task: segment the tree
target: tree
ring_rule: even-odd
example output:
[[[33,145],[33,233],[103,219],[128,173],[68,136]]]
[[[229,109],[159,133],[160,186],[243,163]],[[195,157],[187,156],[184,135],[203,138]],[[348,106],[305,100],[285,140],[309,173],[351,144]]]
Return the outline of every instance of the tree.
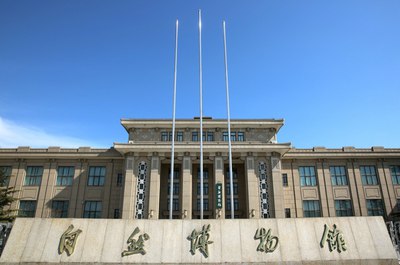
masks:
[[[7,176],[6,171],[0,168],[0,221],[9,221],[9,222],[15,219],[15,210],[10,209],[10,206],[12,202],[16,200],[13,196],[13,194],[17,191],[12,187],[8,187],[9,176]]]

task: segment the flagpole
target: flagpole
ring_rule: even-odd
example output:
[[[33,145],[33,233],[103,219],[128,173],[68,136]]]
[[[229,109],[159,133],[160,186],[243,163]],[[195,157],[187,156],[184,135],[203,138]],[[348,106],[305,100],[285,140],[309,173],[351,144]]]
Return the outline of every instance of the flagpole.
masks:
[[[202,104],[203,106],[202,97],[202,61],[201,30],[202,26],[201,19],[201,11],[199,8],[198,14],[199,36],[199,79],[200,101],[200,219],[203,219],[203,115]]]
[[[223,31],[224,49],[224,53],[225,73],[226,95],[227,110],[228,130],[228,139],[229,161],[229,170],[230,192],[231,214],[231,219],[234,219],[234,203],[233,184],[233,180],[232,159],[231,138],[230,112],[230,108],[229,91],[228,70],[227,57],[226,36],[226,32],[225,21],[223,21]]]
[[[173,192],[174,170],[174,151],[175,145],[174,147],[175,137],[175,124],[176,102],[176,91],[177,69],[177,61],[178,39],[178,19],[176,20],[175,37],[175,48],[174,67],[174,71],[173,92],[173,110],[172,131],[172,140],[171,155],[171,159],[170,180],[170,192],[169,213],[169,219],[173,219]]]

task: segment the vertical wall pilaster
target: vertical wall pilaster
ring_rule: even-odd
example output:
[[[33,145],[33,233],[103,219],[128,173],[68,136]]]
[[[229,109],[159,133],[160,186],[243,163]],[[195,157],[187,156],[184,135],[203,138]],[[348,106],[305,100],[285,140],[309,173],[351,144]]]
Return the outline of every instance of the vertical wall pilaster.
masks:
[[[366,206],[366,202],[365,197],[364,190],[360,173],[359,164],[360,163],[354,162],[353,163],[353,167],[355,179],[356,186],[358,197],[358,199],[361,211],[361,216],[367,216],[368,214],[368,212]]]
[[[183,158],[182,175],[182,186],[181,184],[182,190],[182,219],[191,219],[192,217],[192,164],[191,157],[189,156],[184,156]]]
[[[322,213],[322,217],[329,217],[328,207],[326,191],[325,182],[325,174],[323,168],[323,166],[321,162],[317,162],[316,164],[317,172],[318,183],[318,187],[320,198],[320,202]]]
[[[53,197],[53,190],[56,184],[57,168],[57,163],[55,162],[51,162],[50,165],[47,182],[45,185],[46,185],[46,189],[43,190],[44,196],[43,207],[41,217],[45,218],[46,217],[50,217],[52,201]]]
[[[387,182],[386,180],[385,173],[382,161],[378,160],[377,163],[377,171],[379,179],[382,197],[385,207],[386,214],[388,217],[393,208],[390,201]]]
[[[135,163],[134,165],[135,159],[131,156],[127,156],[125,162],[125,174],[124,191],[123,202],[122,219],[133,219],[134,217],[134,213],[136,189],[137,179],[135,175]]]
[[[215,188],[217,183],[223,184],[222,185],[222,209],[215,209],[215,215],[216,219],[224,219],[225,217],[225,192],[224,171],[224,162],[222,157],[218,156],[216,156],[214,162],[214,188],[215,192],[217,192]],[[217,204],[216,203],[216,201],[212,202],[209,203]],[[215,194],[215,199],[217,195],[218,194]]]
[[[271,217],[278,218],[284,218],[284,212],[283,203],[284,199],[283,194],[283,186],[281,172],[281,161],[279,157],[276,157],[272,156],[271,159],[272,182],[273,194],[273,196],[269,196],[274,198],[273,203],[274,215],[271,214]],[[271,204],[270,202],[270,206],[271,208]]]
[[[158,219],[159,217],[160,191],[160,169],[161,167],[160,160],[159,156],[152,156],[151,160],[150,183],[149,196],[148,219]]]
[[[83,217],[78,215],[77,216],[76,210],[78,206],[78,202],[80,204],[82,203],[78,201],[78,199],[79,183],[83,169],[83,163],[79,162],[75,163],[75,168],[73,180],[71,190],[71,195],[69,204],[68,217],[69,218],[78,218]]]
[[[85,192],[87,188],[88,174],[89,168],[88,161],[86,160],[82,160],[81,162],[81,166],[78,178],[78,184],[79,182],[77,189],[78,190],[77,194],[77,199],[75,211],[75,218],[82,218],[83,216],[84,209],[83,208],[84,206]]]
[[[359,216],[362,214],[361,213],[358,194],[357,190],[357,186],[355,173],[353,168],[353,164],[351,162],[347,162],[346,166],[347,168],[347,172],[349,183],[351,193],[351,197],[353,205],[354,213],[355,216]]]
[[[298,166],[298,164],[297,162],[293,162],[292,165],[291,170],[292,168],[293,183],[295,198],[296,211],[296,215],[295,217],[299,218],[303,217],[303,203],[301,194],[300,181]]]
[[[394,186],[391,175],[390,168],[390,163],[386,162],[382,162],[383,171],[385,176],[386,182],[388,186],[388,190],[389,198],[391,204],[391,208],[390,210],[394,209],[396,207],[397,201],[395,193]]]
[[[46,217],[44,216],[44,212],[45,204],[44,206],[45,201],[45,197],[48,183],[48,181],[50,177],[51,168],[53,163],[47,162],[49,163],[44,163],[43,167],[43,171],[41,181],[40,187],[38,193],[38,197],[36,207],[35,217],[37,218]]]
[[[254,157],[248,155],[245,159],[245,175],[246,183],[247,191],[246,189],[247,201],[247,206],[248,214],[247,212],[246,216],[251,219],[254,218],[260,218],[260,205],[258,185],[258,181],[257,176],[255,172]]]
[[[330,166],[329,162],[322,162],[322,166],[323,170],[322,169],[323,175],[323,179],[325,187],[324,188],[326,192],[327,207],[327,216],[331,217],[335,217],[336,215],[333,192],[331,177],[330,172]],[[322,186],[320,186],[320,189],[322,189]],[[321,196],[321,201],[322,199],[322,194]]]

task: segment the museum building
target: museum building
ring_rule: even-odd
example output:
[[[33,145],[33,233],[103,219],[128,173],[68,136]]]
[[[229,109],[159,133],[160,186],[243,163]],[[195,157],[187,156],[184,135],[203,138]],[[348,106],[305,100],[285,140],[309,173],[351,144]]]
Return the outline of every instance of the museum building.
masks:
[[[235,218],[288,218],[354,216],[383,216],[387,220],[398,220],[400,209],[398,205],[400,198],[400,148],[375,147],[364,149],[345,147],[338,149],[328,149],[321,147],[306,149],[292,148],[290,143],[277,143],[277,134],[285,122],[280,119],[239,119],[231,121],[231,132],[233,169],[232,184],[229,177],[227,120],[203,118],[203,136],[199,132],[199,118],[176,120],[173,196],[169,194],[171,158],[172,121],[167,119],[122,119],[121,123],[128,133],[128,143],[116,143],[109,149],[100,149],[87,147],[73,148],[50,147],[45,149],[25,147],[0,149],[0,167],[8,177],[8,185],[18,191],[14,195],[17,199],[11,206],[22,217],[65,218],[167,219],[169,215],[169,203],[172,198],[174,219],[200,219],[200,180],[199,176],[200,154],[199,139],[203,137],[204,164],[203,169],[204,219],[222,219],[231,217],[230,185],[233,185],[234,210]],[[217,187],[222,187],[222,203],[218,203]]]

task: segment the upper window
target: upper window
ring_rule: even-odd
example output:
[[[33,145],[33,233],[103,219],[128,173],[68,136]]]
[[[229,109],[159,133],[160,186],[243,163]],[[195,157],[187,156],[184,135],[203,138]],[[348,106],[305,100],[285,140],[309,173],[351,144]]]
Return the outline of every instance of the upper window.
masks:
[[[300,180],[301,186],[317,186],[316,181],[315,168],[312,166],[302,166],[304,167],[299,167]]]
[[[43,167],[41,166],[28,166],[26,172],[25,182],[24,185],[29,186],[38,186],[41,184],[41,180],[43,172]]]
[[[362,179],[363,186],[364,185],[378,185],[378,178],[376,174],[375,166],[360,166],[360,172]]]
[[[348,185],[346,170],[344,166],[331,166],[330,169],[331,181],[333,186],[339,186]]]
[[[351,201],[349,200],[335,200],[335,206],[336,216],[353,216],[352,206],[351,205]]]
[[[33,217],[35,216],[36,206],[36,201],[34,200],[21,200],[18,214],[19,217]]]
[[[320,206],[319,201],[317,200],[306,200],[308,201],[303,201],[303,207],[304,217],[321,217]]]
[[[393,184],[396,185],[400,185],[400,166],[390,166],[391,175]]]
[[[74,167],[70,166],[66,167],[64,166],[62,167],[58,167],[57,176],[57,185],[60,186],[68,186],[72,185],[74,173]]]
[[[116,185],[120,187],[121,186],[123,185],[123,174],[122,173],[118,173],[117,176],[117,181]]]
[[[94,165],[94,167],[90,167],[89,169],[88,186],[102,186],[104,185],[106,168],[102,166],[95,167]]]
[[[54,200],[52,201],[51,216],[53,218],[64,218],[68,217],[68,213],[69,201],[63,200]]]
[[[192,141],[199,141],[198,131],[197,133],[197,131],[193,131],[192,134]]]
[[[182,131],[178,131],[176,136],[176,140],[179,142],[182,142],[183,140],[183,132]]]
[[[288,178],[286,173],[285,173],[283,174],[282,175],[282,182],[284,187],[288,187]]]
[[[244,132],[232,131],[231,132],[231,141],[245,141],[245,137]],[[226,131],[225,130],[222,134],[222,141],[228,141],[228,132]]]
[[[102,202],[100,201],[85,201],[83,218],[101,218],[102,210]]]
[[[237,141],[245,141],[244,132],[237,132]]]
[[[384,215],[384,211],[383,204],[381,199],[368,199],[366,200],[367,204],[367,208],[368,214],[370,216],[382,216]]]
[[[165,131],[161,132],[161,141],[169,141],[169,132]]]
[[[8,186],[10,177],[11,175],[11,166],[1,166],[0,169],[0,171],[2,171],[4,175],[4,178],[3,183],[0,183],[0,186]]]

